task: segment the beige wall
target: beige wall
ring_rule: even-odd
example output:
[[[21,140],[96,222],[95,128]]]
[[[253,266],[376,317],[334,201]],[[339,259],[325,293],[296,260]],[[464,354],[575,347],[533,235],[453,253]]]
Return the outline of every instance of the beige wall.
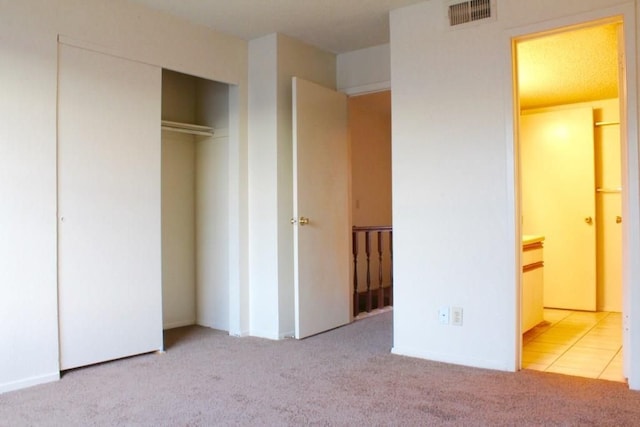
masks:
[[[349,128],[351,148],[352,188],[352,211],[353,225],[360,226],[385,225],[391,225],[391,95],[390,90],[371,94],[350,97],[348,102],[349,112]]]

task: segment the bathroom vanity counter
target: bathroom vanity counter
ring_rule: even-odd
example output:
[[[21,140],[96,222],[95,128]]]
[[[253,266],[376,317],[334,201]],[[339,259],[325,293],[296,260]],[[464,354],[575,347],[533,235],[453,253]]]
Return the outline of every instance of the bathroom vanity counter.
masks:
[[[541,235],[523,235],[522,238],[522,242],[523,246],[530,245],[536,243],[542,243],[545,239],[545,237]]]
[[[526,332],[543,321],[543,287],[544,279],[543,270],[544,265],[543,256],[543,248],[544,236],[538,235],[524,235],[522,239],[522,267],[523,271],[522,288],[522,333]]]

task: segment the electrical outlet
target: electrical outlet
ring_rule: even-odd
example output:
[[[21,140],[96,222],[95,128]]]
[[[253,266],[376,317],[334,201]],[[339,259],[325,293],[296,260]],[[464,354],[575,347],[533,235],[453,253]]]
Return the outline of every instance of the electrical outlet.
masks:
[[[452,307],[451,310],[451,324],[455,326],[462,326],[463,324],[463,311],[462,307]]]
[[[449,308],[447,307],[440,307],[438,312],[439,320],[440,324],[444,325],[448,325],[449,323]]]

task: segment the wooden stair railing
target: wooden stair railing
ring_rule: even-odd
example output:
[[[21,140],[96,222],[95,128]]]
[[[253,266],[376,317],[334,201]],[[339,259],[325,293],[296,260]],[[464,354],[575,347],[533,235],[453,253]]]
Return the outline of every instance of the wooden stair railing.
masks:
[[[393,251],[392,226],[353,226],[352,233],[353,273],[353,312],[356,317],[361,311],[360,306],[361,296],[364,296],[364,310],[368,313],[373,310],[373,300],[375,295],[377,304],[376,308],[381,309],[385,307],[385,299],[389,306],[393,305]],[[359,289],[358,264],[360,235],[364,234],[365,257],[366,267],[366,291],[362,292]],[[376,235],[378,271],[377,289],[372,289],[371,270],[371,259],[372,255],[371,246],[371,238],[372,234]],[[384,286],[384,254],[388,255],[388,286]],[[385,233],[387,242],[388,252],[385,252],[383,243]],[[385,294],[385,287],[387,291]]]

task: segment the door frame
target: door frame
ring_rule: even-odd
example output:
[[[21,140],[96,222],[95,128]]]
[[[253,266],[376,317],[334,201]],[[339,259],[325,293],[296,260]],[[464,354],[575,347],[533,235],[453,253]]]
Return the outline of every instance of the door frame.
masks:
[[[514,328],[516,348],[512,352],[515,370],[521,369],[522,336],[520,331],[522,274],[521,269],[521,211],[519,165],[518,122],[519,109],[516,86],[516,69],[513,60],[513,51],[516,40],[611,22],[623,22],[623,37],[619,47],[624,59],[623,68],[624,75],[620,82],[622,182],[623,247],[622,251],[623,285],[623,350],[624,370],[630,389],[640,389],[640,367],[629,362],[640,354],[640,266],[631,261],[640,259],[640,215],[639,178],[640,174],[638,132],[636,45],[635,34],[636,27],[635,6],[633,2],[626,4],[511,29],[504,32],[505,50],[505,70],[509,70],[505,79],[506,131],[513,139],[507,139],[507,162],[509,209],[508,218],[512,232],[511,238],[514,262],[512,271],[516,286],[515,299],[515,323]]]
[[[391,81],[389,80],[369,84],[352,87],[347,87],[336,90],[343,93],[347,96],[347,103],[349,98],[354,97],[388,91],[393,97],[393,91],[391,85]],[[349,201],[350,205],[349,212],[349,228],[350,230],[354,227],[352,204],[353,206],[352,181],[352,170],[351,159],[350,157],[349,174],[350,178],[349,187]],[[350,118],[348,118],[347,124],[349,135],[349,155],[351,156]],[[354,270],[353,262],[350,262],[349,270],[350,278],[353,278]],[[352,312],[351,323],[355,320],[359,313]],[[393,123],[393,117],[391,117],[391,123]],[[393,143],[391,140],[391,145],[393,148]],[[393,109],[391,109],[391,113],[393,114]],[[392,176],[390,180],[394,180]],[[349,298],[353,298],[352,294]]]
[[[347,103],[352,98],[376,94],[383,92],[389,92],[390,96],[392,96],[392,90],[390,85],[390,81],[382,82],[364,86],[359,86],[355,88],[346,88],[341,91],[347,95]],[[351,129],[351,118],[349,115],[348,120],[348,124],[350,156],[350,163],[349,167],[350,171],[350,204],[349,229],[352,230],[355,225],[354,222],[353,208],[354,204],[353,187],[353,167]],[[362,313],[369,314],[365,312],[357,312],[354,307],[352,315],[352,321],[357,320]],[[350,263],[350,278],[354,278],[354,272],[355,268],[353,260]],[[392,175],[390,178],[390,183],[392,186]],[[391,194],[391,204],[393,200],[393,194]],[[393,122],[392,118],[390,116],[390,124]],[[393,225],[393,219],[392,217],[390,225]],[[390,106],[390,112],[392,112],[391,104]],[[392,150],[392,141],[390,141],[391,147]],[[351,298],[354,299],[353,292]]]

